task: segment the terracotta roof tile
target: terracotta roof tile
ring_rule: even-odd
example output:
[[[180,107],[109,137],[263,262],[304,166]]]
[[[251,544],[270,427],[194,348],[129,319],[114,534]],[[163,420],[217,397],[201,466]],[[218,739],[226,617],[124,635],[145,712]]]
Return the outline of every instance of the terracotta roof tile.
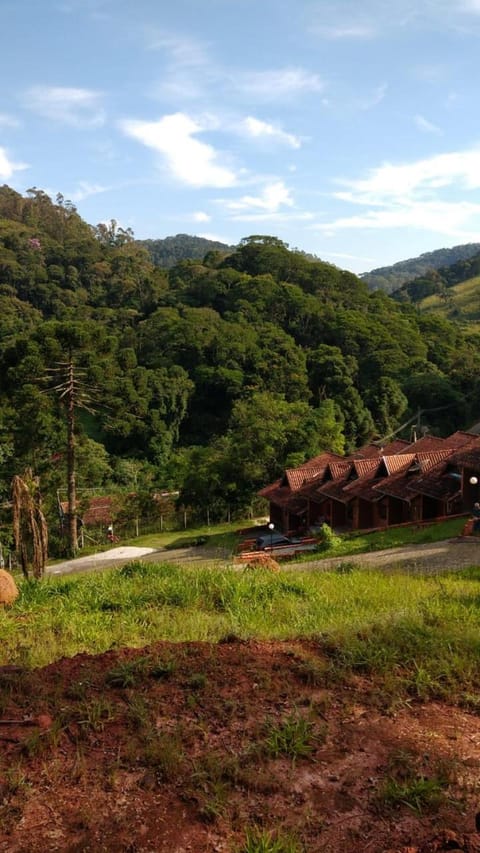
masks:
[[[292,491],[298,491],[303,485],[324,472],[326,466],[320,467],[311,467],[288,469],[285,473],[285,475],[289,486]]]
[[[403,453],[390,456],[384,456],[382,457],[389,475],[408,469],[416,460],[416,456],[415,453]]]
[[[426,435],[416,441],[411,443],[402,451],[407,453],[411,452],[416,453],[422,451],[427,451],[439,449],[445,446],[445,439],[434,436]]]
[[[346,475],[350,470],[353,464],[348,460],[346,459],[339,462],[333,462],[329,463],[328,469],[330,472],[333,480],[340,479],[346,476]]]
[[[321,454],[309,460],[308,461],[297,467],[301,468],[320,467],[329,463],[330,461],[343,460],[345,457],[331,451],[326,451]]]
[[[354,461],[353,466],[359,478],[372,473],[378,468],[379,462],[379,458],[371,458],[369,459],[359,459]]]
[[[406,447],[411,443],[406,440],[402,439],[396,439],[384,445],[380,449],[382,455],[392,455],[404,452]]]

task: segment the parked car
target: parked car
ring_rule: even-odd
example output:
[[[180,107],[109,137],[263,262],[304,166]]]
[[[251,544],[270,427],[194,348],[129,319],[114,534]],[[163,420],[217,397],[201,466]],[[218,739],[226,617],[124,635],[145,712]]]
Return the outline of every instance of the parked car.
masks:
[[[295,540],[290,539],[282,534],[274,532],[272,534],[268,533],[261,536],[256,539],[256,548],[259,550],[263,550],[267,548],[283,546],[294,544]]]

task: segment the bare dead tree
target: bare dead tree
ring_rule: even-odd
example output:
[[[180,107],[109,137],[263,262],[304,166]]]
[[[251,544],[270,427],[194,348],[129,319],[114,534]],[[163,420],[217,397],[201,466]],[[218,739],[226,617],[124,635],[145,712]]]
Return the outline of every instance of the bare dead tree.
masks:
[[[75,366],[71,353],[68,362],[60,362],[49,372],[57,383],[48,390],[56,392],[65,406],[67,427],[67,484],[68,506],[68,537],[70,554],[74,557],[78,549],[77,510],[76,487],[76,454],[75,413],[77,408],[82,408],[93,414],[94,410],[92,403],[92,392],[96,390],[85,385],[84,378],[87,372]]]
[[[39,486],[39,478],[34,476],[31,469],[27,469],[22,476],[17,475],[13,477],[12,487],[13,528],[16,552],[25,578],[29,578],[30,566],[36,579],[43,576],[48,555],[48,527],[41,508],[41,496]]]

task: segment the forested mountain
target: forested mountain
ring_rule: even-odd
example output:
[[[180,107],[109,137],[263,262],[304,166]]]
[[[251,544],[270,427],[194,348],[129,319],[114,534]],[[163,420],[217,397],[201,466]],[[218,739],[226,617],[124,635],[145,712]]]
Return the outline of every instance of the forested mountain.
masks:
[[[448,289],[472,279],[480,275],[480,245],[478,251],[472,256],[465,260],[461,260],[454,264],[438,268],[437,270],[429,270],[422,275],[405,284],[391,295],[398,301],[417,304],[427,297],[434,295],[442,296],[448,302]]]
[[[162,239],[154,239],[140,240],[136,243],[147,250],[154,264],[162,268],[170,268],[182,260],[202,260],[210,252],[218,252],[225,254],[234,251],[234,247],[220,242],[186,234],[178,234],[174,236],[170,236]]]
[[[258,488],[275,478],[285,466],[297,464],[327,448],[341,451],[389,434],[418,409],[443,409],[430,415],[430,427],[447,433],[480,419],[480,340],[466,337],[458,325],[419,314],[412,305],[397,303],[381,291],[371,292],[354,274],[306,257],[274,237],[247,237],[229,254],[209,252],[203,261],[181,261],[167,271],[154,266],[146,250],[113,223],[91,227],[61,195],[54,204],[44,192],[34,189],[24,197],[5,186],[0,189],[0,489],[7,496],[12,475],[32,466],[51,505],[65,478],[66,417],[64,404],[54,389],[63,383],[66,362],[74,363],[79,404],[88,400],[88,411],[77,409],[78,486],[134,489],[179,488],[183,504],[208,506],[212,515],[249,505]]]
[[[480,243],[470,243],[447,249],[445,248],[423,254],[417,257],[398,262],[393,265],[375,269],[369,272],[361,274],[360,278],[368,284],[369,288],[373,290],[380,289],[390,293],[400,288],[405,284],[419,277],[427,275],[432,271],[449,267],[460,261],[466,261],[480,252]]]

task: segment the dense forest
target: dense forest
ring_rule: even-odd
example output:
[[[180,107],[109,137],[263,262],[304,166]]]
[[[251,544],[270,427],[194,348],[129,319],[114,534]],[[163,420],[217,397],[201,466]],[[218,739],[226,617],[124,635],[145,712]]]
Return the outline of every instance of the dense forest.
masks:
[[[480,275],[480,245],[478,250],[473,256],[458,261],[454,264],[432,269],[406,283],[392,294],[393,298],[402,302],[406,301],[415,304],[421,302],[424,298],[436,294],[448,299],[448,289]]]
[[[65,486],[66,447],[65,372],[73,364],[76,387],[77,475],[79,487],[135,492],[176,489],[183,506],[208,506],[212,517],[250,506],[258,488],[276,477],[284,467],[296,465],[326,448],[342,452],[372,439],[387,437],[422,408],[431,430],[441,433],[468,426],[480,417],[480,340],[449,321],[420,315],[413,305],[395,302],[382,291],[369,292],[367,284],[354,275],[293,250],[273,236],[246,237],[233,252],[209,251],[202,260],[182,260],[167,271],[154,265],[147,251],[114,222],[92,226],[83,221],[73,205],[60,196],[54,201],[35,187],[23,197],[5,185],[0,191],[0,486],[3,499],[8,496],[12,477],[30,466],[40,478],[47,505],[54,506],[56,490]]]
[[[183,260],[202,260],[209,251],[219,251],[224,252],[233,251],[235,247],[205,238],[184,234],[179,234],[160,239],[137,240],[137,244],[144,247],[148,252],[154,264],[163,268],[170,268]]]
[[[362,280],[366,282],[371,289],[381,289],[388,293],[394,292],[409,282],[424,276],[429,276],[437,270],[449,267],[463,261],[467,261],[480,252],[480,243],[470,243],[448,248],[444,248],[425,253],[417,257],[398,262],[390,266],[375,269],[360,276]]]

